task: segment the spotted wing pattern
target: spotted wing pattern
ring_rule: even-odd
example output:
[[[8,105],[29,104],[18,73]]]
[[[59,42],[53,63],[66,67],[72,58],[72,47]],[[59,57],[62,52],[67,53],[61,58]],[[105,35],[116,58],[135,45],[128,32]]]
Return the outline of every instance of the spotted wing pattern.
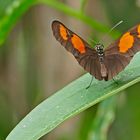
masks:
[[[128,65],[130,61],[137,52],[140,51],[140,25],[137,25],[129,30],[125,33],[117,40],[113,43],[107,48],[105,50],[105,65],[107,69],[108,73],[108,80],[112,79],[115,76],[120,72]]]
[[[102,65],[100,61],[99,63],[99,57],[95,49],[90,48],[90,47],[87,42],[86,42],[80,37],[76,34],[67,28],[65,25],[58,21],[53,21],[52,26],[53,33],[56,39],[64,46],[66,50],[72,53],[82,67],[92,75],[95,76],[96,79],[101,80],[105,79],[105,81],[110,80],[124,69],[129,63],[135,54],[139,51],[140,51],[140,24],[132,28],[125,33],[117,40],[113,43],[109,45],[109,47],[105,49],[104,54],[103,63]],[[105,74],[107,71],[107,75]]]
[[[53,21],[52,26],[52,30],[54,35],[56,39],[57,40],[63,45],[65,49],[74,55],[74,56],[77,60],[80,65],[88,72],[96,78],[96,79],[101,80],[103,79],[101,75],[100,68],[100,64],[99,62],[98,55],[95,49],[91,48],[90,48],[89,44],[80,37],[65,26],[65,25],[58,21]]]

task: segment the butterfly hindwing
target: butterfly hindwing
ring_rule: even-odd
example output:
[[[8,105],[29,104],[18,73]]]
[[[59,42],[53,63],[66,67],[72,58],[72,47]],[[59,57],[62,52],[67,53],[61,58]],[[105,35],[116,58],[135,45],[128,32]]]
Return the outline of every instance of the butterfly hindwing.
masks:
[[[101,68],[97,53],[95,53],[97,52],[92,50],[94,49],[88,48],[87,51],[88,52],[82,55],[78,55],[80,56],[77,58],[78,63],[87,71],[97,79],[100,80],[104,79],[102,78],[100,70]]]
[[[124,69],[125,69],[125,68],[129,63],[131,59],[131,57],[126,57],[122,55],[116,54],[112,55],[109,55],[105,57],[104,62],[105,66],[107,70],[107,74],[108,72],[107,76],[107,80],[110,80],[117,75]]]

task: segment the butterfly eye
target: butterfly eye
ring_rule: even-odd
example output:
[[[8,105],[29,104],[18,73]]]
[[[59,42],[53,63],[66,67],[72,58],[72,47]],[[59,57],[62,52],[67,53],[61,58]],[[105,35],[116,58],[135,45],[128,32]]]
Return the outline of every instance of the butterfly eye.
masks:
[[[101,49],[100,45],[97,45],[96,48],[97,52],[98,51]]]

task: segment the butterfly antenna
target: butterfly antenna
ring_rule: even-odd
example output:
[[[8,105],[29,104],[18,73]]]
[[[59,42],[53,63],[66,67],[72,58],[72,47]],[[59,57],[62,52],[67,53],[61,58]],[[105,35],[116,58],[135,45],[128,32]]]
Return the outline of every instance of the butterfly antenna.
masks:
[[[107,35],[111,33],[114,29],[122,23],[123,23],[123,20],[120,21],[113,26],[103,37],[103,41],[107,36]],[[98,44],[100,43],[94,40],[90,37],[89,40],[90,41],[96,45],[97,44]]]
[[[103,39],[109,34],[117,27],[122,23],[123,23],[123,20],[120,21],[113,26],[104,36]]]
[[[111,32],[113,31],[111,30],[113,30],[122,23],[123,23],[123,20],[120,21],[113,26],[109,31],[108,34]]]

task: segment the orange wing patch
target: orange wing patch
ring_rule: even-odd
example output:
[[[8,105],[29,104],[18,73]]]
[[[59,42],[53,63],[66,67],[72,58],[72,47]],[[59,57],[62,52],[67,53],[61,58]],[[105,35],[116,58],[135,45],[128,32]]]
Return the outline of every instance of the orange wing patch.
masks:
[[[132,47],[134,42],[134,38],[131,34],[130,36],[130,32],[128,32],[124,34],[121,38],[119,44],[119,51],[122,53],[126,53],[124,52],[128,51],[128,49]]]
[[[138,36],[140,39],[140,25],[139,24],[137,29],[138,31]]]
[[[85,51],[85,46],[83,42],[77,35],[73,34],[72,38],[71,39],[73,45],[75,49],[76,49],[81,53],[85,53],[86,49]]]
[[[60,25],[60,34],[63,39],[66,40],[68,39],[67,34],[67,29],[62,25]]]

